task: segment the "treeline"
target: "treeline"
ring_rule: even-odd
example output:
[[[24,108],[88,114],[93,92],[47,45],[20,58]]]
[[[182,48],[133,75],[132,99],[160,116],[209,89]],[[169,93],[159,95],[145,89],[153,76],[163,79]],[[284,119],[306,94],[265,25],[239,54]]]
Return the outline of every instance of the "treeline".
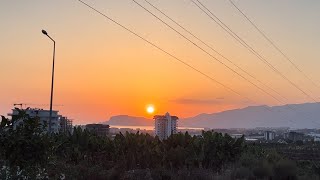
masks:
[[[80,128],[75,128],[72,134],[48,134],[43,131],[43,127],[37,118],[31,118],[21,110],[19,117],[15,117],[12,121],[2,117],[0,128],[0,179],[212,179],[220,177],[233,179],[238,178],[296,178],[298,172],[295,163],[285,159],[275,152],[267,152],[258,146],[245,144],[244,138],[235,139],[226,134],[209,131],[203,132],[201,136],[191,136],[187,133],[171,135],[167,140],[161,141],[156,137],[147,134],[135,133],[117,134],[113,139],[97,136]],[[16,127],[12,124],[19,119],[23,119],[23,123]]]

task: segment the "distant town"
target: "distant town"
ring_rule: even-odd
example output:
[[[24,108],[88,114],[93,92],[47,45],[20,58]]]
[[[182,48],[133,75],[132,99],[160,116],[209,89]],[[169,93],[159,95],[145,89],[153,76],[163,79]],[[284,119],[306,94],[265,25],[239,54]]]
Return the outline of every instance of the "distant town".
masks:
[[[51,128],[52,133],[68,133],[72,134],[74,127],[80,127],[81,129],[89,131],[97,135],[112,138],[121,132],[123,134],[128,133],[136,133],[138,132],[154,136],[158,136],[160,140],[167,139],[170,135],[180,133],[187,133],[193,136],[201,136],[202,131],[211,131],[228,134],[234,138],[240,138],[244,136],[246,142],[265,143],[273,143],[286,144],[294,142],[320,142],[320,129],[293,129],[289,127],[271,127],[241,128],[218,129],[206,128],[189,128],[183,127],[179,128],[179,116],[171,116],[168,112],[164,115],[155,115],[153,119],[154,121],[154,127],[151,129],[145,126],[133,127],[119,127],[113,126],[103,123],[80,125],[73,125],[73,120],[63,115],[59,114],[58,110],[52,111]],[[46,125],[47,131],[49,131],[48,125],[49,121],[49,110],[37,108],[27,108],[25,109],[13,108],[11,113],[7,113],[9,117],[17,116],[19,112],[18,110],[23,110],[31,117],[39,117],[41,124]],[[15,126],[17,126],[24,121],[21,120],[16,122]]]

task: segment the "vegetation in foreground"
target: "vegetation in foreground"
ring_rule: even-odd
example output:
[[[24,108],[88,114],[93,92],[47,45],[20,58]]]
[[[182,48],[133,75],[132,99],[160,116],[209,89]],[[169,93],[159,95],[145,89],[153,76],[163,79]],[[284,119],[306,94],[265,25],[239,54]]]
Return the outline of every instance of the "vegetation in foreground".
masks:
[[[273,148],[266,148],[253,144],[245,144],[244,138],[234,139],[228,135],[210,131],[203,132],[201,136],[191,136],[187,133],[173,135],[166,140],[161,141],[156,137],[141,133],[131,134],[117,134],[113,140],[106,137],[100,137],[79,128],[75,128],[73,134],[45,134],[38,118],[30,118],[24,111],[20,111],[20,116],[10,121],[3,116],[0,127],[0,179],[151,179],[157,180],[164,179],[298,179],[319,179],[319,168],[311,163],[302,165],[288,159],[281,155]],[[14,129],[13,123],[22,117],[24,123]]]

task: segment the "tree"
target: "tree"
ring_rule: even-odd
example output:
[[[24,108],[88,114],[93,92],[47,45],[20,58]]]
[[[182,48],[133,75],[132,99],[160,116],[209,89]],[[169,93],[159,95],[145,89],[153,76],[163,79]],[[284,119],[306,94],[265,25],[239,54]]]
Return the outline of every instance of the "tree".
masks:
[[[1,159],[5,159],[5,166],[10,168],[11,176],[13,177],[17,175],[24,177],[35,177],[43,173],[43,167],[48,164],[52,155],[52,142],[50,137],[43,131],[44,127],[39,121],[39,117],[32,118],[27,115],[25,111],[17,109],[18,111],[18,115],[13,117],[12,120],[10,120],[2,116],[0,131],[0,139],[1,151],[0,149]]]

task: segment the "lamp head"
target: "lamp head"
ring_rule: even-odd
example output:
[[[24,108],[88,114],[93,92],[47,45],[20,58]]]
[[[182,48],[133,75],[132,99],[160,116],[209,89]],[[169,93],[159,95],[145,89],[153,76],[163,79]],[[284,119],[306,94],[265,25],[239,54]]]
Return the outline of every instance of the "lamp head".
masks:
[[[44,30],[42,30],[42,32],[44,35],[48,35],[46,31]]]

